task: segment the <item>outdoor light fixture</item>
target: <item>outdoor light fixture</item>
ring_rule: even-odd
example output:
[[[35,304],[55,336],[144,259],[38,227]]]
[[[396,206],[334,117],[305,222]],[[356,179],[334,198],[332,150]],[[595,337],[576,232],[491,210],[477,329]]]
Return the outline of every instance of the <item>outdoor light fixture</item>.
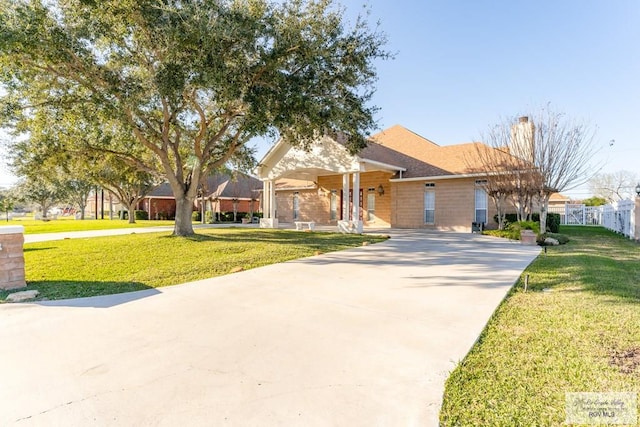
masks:
[[[383,186],[382,185],[381,183],[377,188],[377,192],[380,196],[384,195],[385,191]]]
[[[636,185],[635,189],[636,195],[640,197],[640,182]]]

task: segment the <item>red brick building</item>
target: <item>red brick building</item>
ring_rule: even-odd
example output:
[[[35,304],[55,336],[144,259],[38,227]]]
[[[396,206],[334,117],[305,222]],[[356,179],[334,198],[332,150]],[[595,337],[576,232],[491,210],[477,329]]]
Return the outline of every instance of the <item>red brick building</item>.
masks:
[[[220,173],[209,176],[202,188],[201,196],[196,201],[193,208],[194,211],[201,211],[204,204],[204,210],[212,212],[212,216],[217,219],[224,213],[235,213],[240,216],[249,213],[254,213],[260,211],[260,197],[263,183],[251,176],[240,172],[229,174]],[[146,211],[151,219],[174,219],[176,210],[175,199],[169,184],[165,183],[158,187],[138,203],[138,209]]]

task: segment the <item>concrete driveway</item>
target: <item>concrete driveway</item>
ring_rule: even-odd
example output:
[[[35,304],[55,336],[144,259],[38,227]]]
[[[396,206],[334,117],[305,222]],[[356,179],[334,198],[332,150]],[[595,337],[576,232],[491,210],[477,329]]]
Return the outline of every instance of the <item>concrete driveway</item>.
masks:
[[[112,296],[32,304],[5,304],[0,306],[0,367],[0,425],[39,426],[135,425],[142,426],[436,426],[446,376],[466,354],[488,319],[522,271],[538,254],[540,249],[479,235],[392,230],[392,239],[384,243],[290,262],[173,287]]]

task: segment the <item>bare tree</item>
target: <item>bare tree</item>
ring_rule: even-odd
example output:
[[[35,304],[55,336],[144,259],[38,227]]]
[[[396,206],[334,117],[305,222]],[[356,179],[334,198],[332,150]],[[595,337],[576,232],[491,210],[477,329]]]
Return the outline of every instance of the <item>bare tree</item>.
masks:
[[[601,197],[605,199],[609,202],[615,202],[629,197],[633,195],[635,186],[639,179],[637,174],[630,171],[622,170],[611,173],[598,173],[589,180],[589,186],[591,193],[595,196]]]
[[[547,105],[536,113],[521,117],[517,120],[507,119],[494,126],[484,135],[483,139],[491,150],[478,143],[476,152],[477,158],[467,162],[471,171],[484,171],[487,181],[487,193],[493,198],[500,216],[501,209],[498,205],[504,206],[506,194],[510,194],[518,213],[518,220],[529,219],[534,201],[538,201],[540,208],[540,230],[545,231],[549,199],[553,193],[572,189],[587,182],[599,170],[591,164],[597,151],[594,142],[594,131],[590,126],[567,118],[565,114],[552,111]]]
[[[591,177],[597,173],[599,168],[593,164],[597,150],[594,142],[595,130],[587,124],[573,120],[562,113],[556,112],[547,107],[541,109],[535,114],[528,116],[533,118],[532,123],[527,120],[519,123],[523,128],[527,127],[532,131],[523,133],[514,132],[514,139],[513,144],[531,148],[531,159],[539,175],[540,181],[538,199],[540,206],[540,231],[545,232],[549,198],[553,193],[566,191],[588,182]]]
[[[509,207],[514,206],[517,210],[519,220],[525,220],[530,214],[532,196],[537,193],[536,182],[540,180],[531,162],[526,160],[524,154],[516,147],[512,147],[512,120],[506,120],[499,124],[492,127],[480,137],[485,144],[476,143],[474,155],[465,158],[468,171],[480,175],[485,183],[485,190],[492,199],[496,208],[499,229],[503,229],[505,225],[505,216]]]

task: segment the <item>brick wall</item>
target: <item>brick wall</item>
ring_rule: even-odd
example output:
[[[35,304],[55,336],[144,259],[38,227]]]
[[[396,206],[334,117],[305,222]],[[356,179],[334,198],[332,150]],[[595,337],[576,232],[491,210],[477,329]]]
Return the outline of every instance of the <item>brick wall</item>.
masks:
[[[439,230],[469,232],[471,228],[471,223],[475,221],[475,178],[465,178],[434,181],[389,182],[390,174],[382,172],[361,173],[360,187],[363,191],[363,218],[365,226],[409,228],[430,228]],[[324,225],[336,225],[337,221],[330,221],[330,198],[331,190],[337,190],[338,200],[337,218],[340,219],[340,198],[342,187],[342,175],[318,177],[318,184],[322,191],[321,196],[316,189],[308,190],[278,190],[276,197],[277,201],[277,216],[280,222],[289,223],[293,221],[293,204],[294,192],[298,192],[301,221],[312,221]],[[436,185],[427,189],[435,191],[435,224],[424,224],[424,195],[426,182],[432,182]],[[367,221],[368,197],[369,189],[373,189],[375,201],[375,215],[373,221]],[[487,197],[488,218],[487,227],[495,228],[493,217],[496,213],[492,199]],[[380,195],[377,190],[379,185],[383,186],[384,194]]]
[[[457,179],[430,181],[396,182],[392,183],[391,193],[393,202],[392,226],[400,228],[429,228],[446,231],[471,231],[471,224],[475,219],[475,178],[467,178],[465,179]],[[433,190],[435,194],[435,224],[424,224],[424,190]],[[493,217],[496,213],[491,198],[488,198],[488,226],[494,225]],[[424,186],[428,182],[433,182],[436,186],[428,188]]]
[[[321,195],[317,189],[293,190],[278,190],[276,196],[278,221],[285,223],[293,222],[293,208],[294,192],[298,193],[300,216],[301,221],[313,221],[322,225],[336,225],[340,218],[341,206],[342,175],[320,176],[317,182],[321,190]],[[360,187],[363,192],[363,220],[365,225],[379,227],[385,227],[390,225],[391,215],[391,198],[389,178],[391,174],[383,172],[368,172],[360,174]],[[375,212],[372,221],[367,220],[368,196],[370,187],[375,199]],[[330,220],[330,213],[331,190],[336,190],[337,198],[337,220]],[[378,195],[377,188],[381,184],[386,192],[382,195]],[[358,192],[355,199],[358,200]]]
[[[24,239],[22,226],[13,226],[7,227],[1,226],[0,231],[0,289],[12,289],[21,288],[26,286],[25,277],[25,268],[23,250]]]
[[[175,219],[176,205],[174,198],[145,198],[138,203],[137,209],[146,211],[149,215],[149,219],[153,220],[162,218],[167,219]]]
[[[214,212],[233,212],[233,199],[220,199],[216,201],[211,200],[211,205]],[[241,200],[243,199],[237,201],[237,212],[255,212],[259,211],[260,206],[260,202],[258,200],[254,200],[252,205],[251,204],[251,200]],[[197,207],[196,210],[200,210],[200,198],[196,202]],[[251,205],[253,208],[251,210]]]

